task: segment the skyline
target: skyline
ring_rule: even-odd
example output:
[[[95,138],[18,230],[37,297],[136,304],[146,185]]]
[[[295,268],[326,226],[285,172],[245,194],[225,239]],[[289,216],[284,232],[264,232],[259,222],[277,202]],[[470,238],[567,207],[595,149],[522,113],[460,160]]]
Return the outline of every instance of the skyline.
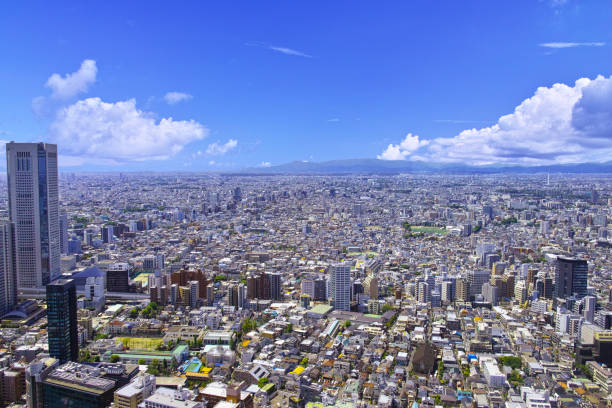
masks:
[[[42,2],[28,10],[2,5],[1,35],[17,41],[0,44],[0,50],[11,63],[0,67],[5,97],[0,104],[0,137],[2,141],[58,143],[62,171],[219,171],[276,165],[300,160],[319,161],[359,158],[401,159],[444,163],[529,165],[608,161],[612,154],[612,73],[607,65],[611,42],[605,19],[612,4],[573,1],[518,2],[520,6],[472,2],[459,6],[451,2],[395,4],[376,7],[357,2],[350,8],[322,3],[317,8],[279,3],[267,11],[246,2],[236,6],[183,4],[180,9],[134,3],[118,8],[112,6],[51,8]]]

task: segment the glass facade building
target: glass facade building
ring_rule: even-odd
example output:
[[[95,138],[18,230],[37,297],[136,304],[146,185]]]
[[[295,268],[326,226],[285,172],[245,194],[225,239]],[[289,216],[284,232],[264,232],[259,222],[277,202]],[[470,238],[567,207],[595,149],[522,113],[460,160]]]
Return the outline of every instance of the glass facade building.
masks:
[[[57,359],[62,363],[68,361],[76,361],[78,358],[78,338],[77,315],[76,288],[73,280],[69,279],[59,279],[46,286],[47,309],[48,321],[48,334],[49,352],[51,356]]]

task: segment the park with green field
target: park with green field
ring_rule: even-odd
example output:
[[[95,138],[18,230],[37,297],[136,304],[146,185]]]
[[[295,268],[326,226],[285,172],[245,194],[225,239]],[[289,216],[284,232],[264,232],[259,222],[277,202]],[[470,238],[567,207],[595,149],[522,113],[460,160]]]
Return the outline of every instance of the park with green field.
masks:
[[[132,337],[120,337],[116,339],[120,340],[124,347],[131,350],[154,351],[163,343],[163,338],[154,338]]]

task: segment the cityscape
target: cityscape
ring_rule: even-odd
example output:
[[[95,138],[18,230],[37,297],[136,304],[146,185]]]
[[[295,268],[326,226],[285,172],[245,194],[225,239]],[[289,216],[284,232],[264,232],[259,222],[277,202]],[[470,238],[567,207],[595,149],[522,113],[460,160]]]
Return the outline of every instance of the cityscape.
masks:
[[[0,99],[0,238],[0,408],[612,408],[612,78],[608,69],[611,3],[568,0],[505,3],[473,0],[371,4],[283,3],[131,2],[0,5],[0,37],[19,39],[0,48],[10,63],[0,69],[4,97]]]

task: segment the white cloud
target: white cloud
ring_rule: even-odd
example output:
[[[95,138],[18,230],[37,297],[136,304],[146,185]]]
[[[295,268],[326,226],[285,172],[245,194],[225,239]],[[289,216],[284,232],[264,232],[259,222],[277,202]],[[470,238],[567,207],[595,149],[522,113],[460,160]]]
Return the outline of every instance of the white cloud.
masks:
[[[382,154],[378,155],[377,158],[383,160],[403,160],[412,153],[429,143],[427,140],[419,140],[419,136],[410,133],[397,145],[389,144]]]
[[[604,42],[550,42],[546,43],[542,43],[538,44],[542,47],[557,49],[565,48],[586,47],[601,47],[607,44]]]
[[[419,147],[411,153],[403,154],[407,149],[402,149],[401,145],[390,145],[378,158],[408,158],[412,160],[421,160],[443,162],[460,162],[470,164],[543,164],[600,161],[610,160],[612,156],[612,77],[608,78],[599,75],[596,79],[580,78],[573,86],[557,83],[550,87],[539,87],[533,96],[525,100],[515,108],[513,113],[503,116],[492,126],[478,129],[474,128],[465,130],[453,137],[432,139],[428,145]]]
[[[68,74],[64,77],[56,73],[52,74],[48,79],[45,86],[51,89],[53,98],[62,99],[69,99],[88,90],[89,86],[95,82],[97,73],[96,61],[88,59],[83,61],[78,71],[71,74]]]
[[[164,98],[167,103],[171,105],[175,104],[182,101],[186,101],[191,99],[194,97],[191,95],[186,93],[178,92],[169,92],[165,94]]]
[[[222,155],[235,148],[238,144],[237,140],[230,139],[224,144],[219,144],[217,141],[209,145],[206,150],[206,154],[211,155]]]
[[[207,163],[212,166],[216,164],[217,163],[213,160],[211,160]]]
[[[260,167],[271,167],[271,163],[266,161],[264,161],[260,163]]]
[[[308,54],[290,48],[284,47],[275,46],[270,45],[268,48],[274,51],[285,54],[286,55],[296,56],[308,58],[312,58],[312,56]]]
[[[249,42],[244,45],[255,47],[258,47],[268,49],[280,53],[287,55],[293,56],[297,56],[307,58],[313,58],[313,56],[297,50],[291,48],[279,46],[270,45],[263,42]]]
[[[331,118],[326,121],[328,122],[340,122],[340,119],[338,118]]]
[[[52,141],[58,143],[63,154],[75,163],[91,162],[109,164],[130,161],[157,160],[169,158],[181,151],[186,144],[205,138],[208,134],[208,129],[196,121],[176,121],[171,118],[166,118],[156,121],[151,113],[144,112],[136,108],[136,103],[133,99],[112,103],[103,102],[100,98],[87,98],[59,110],[54,121],[50,126],[50,137]]]

